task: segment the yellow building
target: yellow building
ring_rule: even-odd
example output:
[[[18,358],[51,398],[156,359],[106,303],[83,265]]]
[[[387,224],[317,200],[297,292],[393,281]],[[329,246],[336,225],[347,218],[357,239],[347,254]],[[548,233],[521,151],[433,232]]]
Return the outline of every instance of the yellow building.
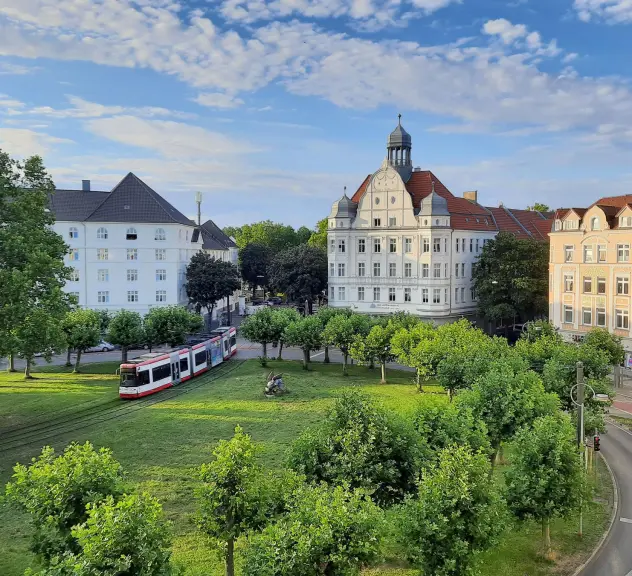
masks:
[[[567,339],[580,340],[586,332],[596,327],[607,328],[610,332],[622,336],[625,349],[632,351],[632,339],[630,335],[630,286],[632,267],[630,256],[630,247],[632,243],[632,195],[602,198],[588,208],[561,209],[556,212],[550,244],[549,315],[553,323]]]

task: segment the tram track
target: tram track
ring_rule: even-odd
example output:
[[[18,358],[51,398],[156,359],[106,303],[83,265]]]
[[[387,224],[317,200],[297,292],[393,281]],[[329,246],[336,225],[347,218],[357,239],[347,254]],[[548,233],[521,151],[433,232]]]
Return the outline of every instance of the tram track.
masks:
[[[67,411],[52,418],[9,430],[0,433],[0,453],[13,451],[35,443],[41,442],[92,426],[126,416],[144,408],[173,399],[200,388],[229,374],[241,366],[246,360],[237,361],[232,360],[200,378],[193,379],[188,382],[143,398],[126,401],[118,399],[102,403],[77,411]]]

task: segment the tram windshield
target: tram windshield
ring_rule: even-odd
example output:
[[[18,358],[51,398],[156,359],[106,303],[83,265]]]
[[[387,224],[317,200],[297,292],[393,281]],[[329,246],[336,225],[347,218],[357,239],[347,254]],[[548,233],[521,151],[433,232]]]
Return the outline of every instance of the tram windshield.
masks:
[[[135,369],[122,369],[120,375],[120,385],[123,387],[135,387],[139,385],[139,381],[137,377]]]

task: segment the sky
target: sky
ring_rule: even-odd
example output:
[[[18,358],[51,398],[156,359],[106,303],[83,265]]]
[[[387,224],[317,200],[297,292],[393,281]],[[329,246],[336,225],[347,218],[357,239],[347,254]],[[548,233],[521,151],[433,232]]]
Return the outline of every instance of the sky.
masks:
[[[195,191],[203,192],[202,213],[224,227],[267,219],[310,228],[327,213],[346,187],[353,193],[367,174],[377,170],[385,156],[387,136],[396,125],[398,112],[413,141],[412,164],[433,172],[455,195],[478,189],[480,203],[520,208],[539,201],[554,207],[585,206],[603,196],[632,192],[632,0],[103,0],[0,0],[0,148],[16,158],[40,154],[59,188],[80,188],[82,179],[91,179],[93,189],[108,190],[132,171],[187,215],[195,215]]]

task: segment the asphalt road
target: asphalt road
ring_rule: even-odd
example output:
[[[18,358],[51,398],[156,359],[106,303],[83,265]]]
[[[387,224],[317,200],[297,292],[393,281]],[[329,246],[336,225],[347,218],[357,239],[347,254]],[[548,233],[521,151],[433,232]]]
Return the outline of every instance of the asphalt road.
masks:
[[[617,483],[619,502],[617,517],[611,532],[604,546],[590,564],[582,571],[581,576],[632,576],[632,433],[609,423],[608,428],[608,435],[602,435],[601,448],[614,474]]]

